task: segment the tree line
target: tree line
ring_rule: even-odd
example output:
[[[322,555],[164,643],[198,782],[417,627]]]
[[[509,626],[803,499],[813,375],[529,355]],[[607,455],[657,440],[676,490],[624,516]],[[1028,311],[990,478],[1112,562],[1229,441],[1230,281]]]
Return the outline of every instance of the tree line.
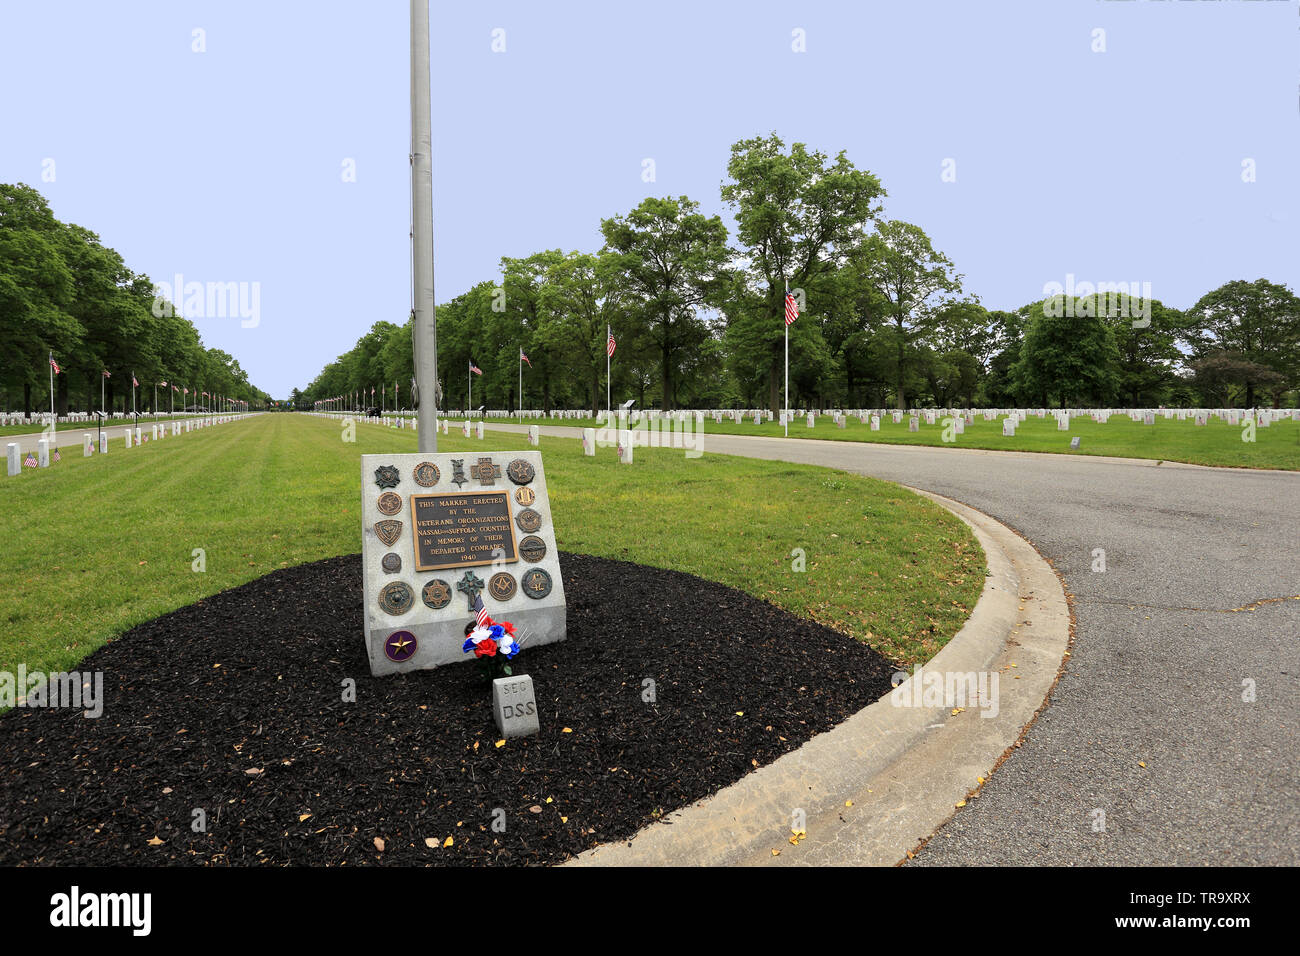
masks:
[[[194,397],[195,389],[249,403],[250,408],[266,408],[270,395],[252,386],[237,360],[224,351],[205,347],[194,325],[172,308],[155,309],[155,288],[148,276],[131,271],[117,252],[103,245],[97,235],[84,227],[57,220],[43,196],[31,186],[0,184],[0,339],[6,347],[0,374],[5,410],[14,410],[18,391],[26,414],[50,408],[48,357],[52,353],[61,370],[55,377],[55,406],[57,413],[100,410],[101,383],[108,410],[131,410],[131,375],[141,383],[135,399],[139,410],[152,410],[156,383],[160,412],[173,407],[163,381],[191,389],[189,396],[178,393],[175,408],[212,401]]]
[[[797,143],[788,147],[774,134],[733,145],[720,195],[735,217],[733,230],[688,197],[649,197],[632,210],[601,221],[602,247],[594,252],[547,250],[522,258],[502,258],[500,278],[483,281],[436,309],[442,407],[466,408],[471,362],[485,374],[473,377],[473,404],[499,408],[604,408],[607,326],[619,343],[611,371],[615,399],[636,398],[641,407],[781,407],[784,363],[784,296],[790,289],[802,313],[789,330],[791,407],[984,406],[1027,405],[1219,406],[1294,403],[1300,380],[1300,301],[1289,288],[1264,279],[1231,281],[1182,311],[1121,285],[1080,288],[1005,311],[988,309],[962,288],[963,277],[919,226],[884,216],[885,190],[877,176],[856,168],[843,151],[833,157]],[[413,362],[409,319],[403,326],[382,320],[291,400],[306,409],[318,400],[361,393],[369,406],[371,387],[408,396]],[[517,372],[520,349],[528,356],[520,401]]]

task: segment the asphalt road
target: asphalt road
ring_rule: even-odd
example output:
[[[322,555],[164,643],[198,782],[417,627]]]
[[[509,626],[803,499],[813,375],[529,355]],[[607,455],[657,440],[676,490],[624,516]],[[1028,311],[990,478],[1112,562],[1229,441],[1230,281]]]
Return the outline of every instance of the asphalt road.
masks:
[[[1072,655],[1045,712],[972,801],[939,830],[913,865],[1009,864],[1114,865],[1300,864],[1300,570],[1300,473],[1216,469],[1090,457],[706,435],[706,452],[819,464],[858,472],[943,494],[985,512],[1024,535],[1061,573],[1074,599],[1076,634]],[[1094,570],[1096,548],[1104,550],[1105,571]],[[546,432],[577,437],[576,428],[546,428]]]

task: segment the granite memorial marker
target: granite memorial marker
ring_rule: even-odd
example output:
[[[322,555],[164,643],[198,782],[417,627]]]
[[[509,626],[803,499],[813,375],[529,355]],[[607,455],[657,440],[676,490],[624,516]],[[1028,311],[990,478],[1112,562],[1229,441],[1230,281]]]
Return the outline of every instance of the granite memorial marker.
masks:
[[[372,675],[432,668],[470,658],[463,651],[466,625],[474,620],[473,601],[479,596],[492,619],[512,622],[523,650],[565,639],[566,607],[541,453],[534,451],[492,453],[382,454],[362,455],[363,585],[365,639]]]

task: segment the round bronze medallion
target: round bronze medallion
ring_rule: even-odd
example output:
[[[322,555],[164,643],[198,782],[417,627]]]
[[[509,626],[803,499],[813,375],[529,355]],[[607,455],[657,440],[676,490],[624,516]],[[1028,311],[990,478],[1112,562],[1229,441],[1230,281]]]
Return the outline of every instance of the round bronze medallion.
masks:
[[[515,493],[515,499],[519,505],[526,507],[530,506],[536,501],[536,493],[530,487],[519,487]]]
[[[552,587],[552,580],[548,572],[538,568],[534,568],[525,572],[521,579],[521,583],[524,593],[530,598],[541,599],[549,595]]]
[[[387,613],[394,616],[406,613],[411,607],[413,603],[413,594],[409,585],[401,581],[388,584],[379,593],[379,607]]]
[[[491,577],[489,581],[489,591],[494,598],[499,601],[507,601],[514,596],[516,589],[516,582],[514,577],[506,572],[499,572]]]
[[[535,563],[545,558],[547,550],[545,542],[541,538],[534,535],[530,535],[519,542],[519,554],[526,562]]]
[[[376,504],[379,511],[383,514],[389,516],[397,514],[402,509],[402,499],[400,495],[391,491],[387,491],[379,495]]]
[[[393,552],[384,555],[381,561],[381,566],[383,571],[390,574],[400,572],[402,565],[401,556]]]
[[[413,477],[417,484],[423,487],[431,487],[436,485],[440,478],[440,472],[438,468],[435,464],[428,462],[421,462],[415,466],[413,473]]]
[[[452,592],[449,583],[441,579],[433,579],[425,584],[422,591],[422,600],[427,606],[436,610],[446,607],[451,602]]]
[[[517,526],[526,533],[531,533],[535,532],[540,528],[542,521],[542,516],[536,511],[530,508],[526,508],[516,514],[515,519]]]
[[[511,481],[518,485],[525,485],[532,481],[535,475],[535,470],[532,464],[524,459],[514,459],[507,465],[507,474]]]

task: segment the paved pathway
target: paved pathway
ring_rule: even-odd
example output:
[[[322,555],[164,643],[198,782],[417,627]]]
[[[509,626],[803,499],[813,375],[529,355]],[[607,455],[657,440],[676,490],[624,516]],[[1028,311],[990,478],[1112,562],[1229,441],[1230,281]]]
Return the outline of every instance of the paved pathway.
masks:
[[[706,452],[820,464],[867,474],[946,495],[984,511],[1026,536],[1058,568],[1075,600],[1077,629],[1072,658],[1047,707],[1021,746],[919,854],[915,864],[1300,864],[1300,521],[1300,474],[1196,467],[1088,457],[706,435]],[[1096,548],[1105,551],[1105,572],[1093,571]],[[577,437],[578,429],[546,427],[546,433]],[[1244,682],[1253,682],[1255,701],[1243,701]]]

